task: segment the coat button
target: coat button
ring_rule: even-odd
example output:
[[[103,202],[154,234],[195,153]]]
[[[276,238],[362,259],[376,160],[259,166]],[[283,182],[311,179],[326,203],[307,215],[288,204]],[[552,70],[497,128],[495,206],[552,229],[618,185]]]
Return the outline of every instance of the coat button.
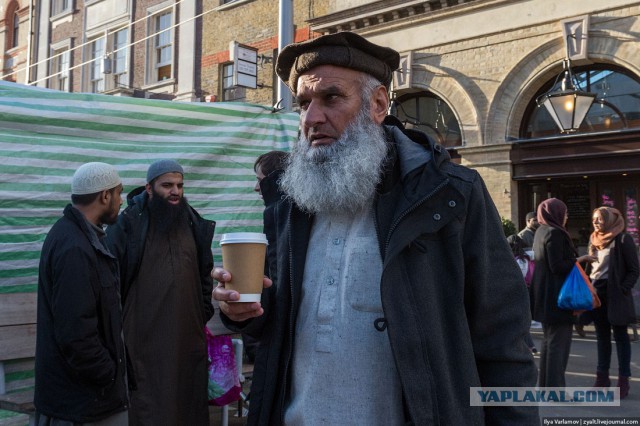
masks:
[[[437,213],[433,215],[433,219],[437,221],[439,221],[441,219],[441,215]]]
[[[454,207],[456,206],[456,202],[454,200],[450,200],[448,203],[449,207],[453,208]]]

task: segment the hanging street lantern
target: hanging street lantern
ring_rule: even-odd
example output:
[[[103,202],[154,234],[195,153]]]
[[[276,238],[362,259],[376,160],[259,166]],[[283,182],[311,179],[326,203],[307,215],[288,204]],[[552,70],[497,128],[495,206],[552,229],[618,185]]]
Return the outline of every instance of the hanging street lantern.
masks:
[[[559,90],[547,92],[538,97],[536,101],[539,108],[544,105],[551,116],[562,133],[573,133],[577,131],[582,123],[595,99],[597,94],[580,90],[578,85],[573,76],[570,65],[570,59],[563,59],[563,79]],[[560,74],[552,86],[552,90],[556,85]]]

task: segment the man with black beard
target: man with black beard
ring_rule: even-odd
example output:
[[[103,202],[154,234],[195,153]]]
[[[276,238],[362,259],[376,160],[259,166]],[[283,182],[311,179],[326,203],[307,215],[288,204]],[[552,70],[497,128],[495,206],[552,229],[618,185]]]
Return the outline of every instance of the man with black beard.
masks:
[[[212,283],[210,272],[213,265],[211,246],[215,223],[204,219],[188,204],[184,195],[183,168],[174,160],[160,160],[150,165],[147,174],[147,184],[133,191],[127,196],[128,206],[119,216],[117,224],[107,228],[109,246],[120,261],[124,318],[124,335],[130,359],[133,379],[129,417],[130,425],[209,425],[207,389],[207,352],[204,326],[214,313],[211,299]]]
[[[285,47],[277,58],[276,71],[296,96],[300,109],[301,135],[279,184],[287,196],[279,201],[277,213],[277,284],[265,278],[261,302],[237,304],[239,294],[224,287],[231,273],[218,267],[211,274],[219,282],[214,291],[226,326],[261,339],[253,374],[248,425],[361,424],[371,425],[498,424],[538,425],[537,407],[470,406],[472,387],[535,387],[536,367],[524,340],[530,321],[528,297],[521,275],[504,236],[500,217],[478,173],[451,162],[448,153],[421,132],[404,129],[397,119],[386,117],[389,104],[387,92],[393,72],[400,65],[397,51],[371,43],[355,33],[341,32]]]

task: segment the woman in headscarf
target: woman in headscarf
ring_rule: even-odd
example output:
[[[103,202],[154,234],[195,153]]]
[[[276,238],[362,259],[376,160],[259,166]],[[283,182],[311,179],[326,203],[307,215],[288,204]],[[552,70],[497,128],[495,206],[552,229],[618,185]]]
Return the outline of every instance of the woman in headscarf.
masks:
[[[596,259],[592,265],[590,277],[601,301],[601,306],[592,312],[596,332],[598,353],[597,376],[594,387],[610,387],[609,372],[612,348],[611,341],[611,328],[615,339],[619,373],[617,385],[620,389],[620,398],[625,398],[629,391],[631,348],[629,337],[627,333],[627,326],[635,320],[635,312],[631,290],[639,277],[640,271],[637,251],[632,237],[624,232],[625,226],[623,217],[617,209],[608,207],[599,207],[593,211],[592,218],[594,230],[590,238],[590,253]]]
[[[542,387],[565,387],[565,372],[569,357],[574,319],[573,311],[559,308],[557,302],[560,289],[576,261],[591,260],[590,256],[579,257],[565,226],[568,218],[567,206],[560,199],[550,198],[538,205],[537,216],[540,226],[535,234],[533,247],[535,266],[532,282],[533,300],[533,319],[542,323],[543,337],[541,349],[538,385]]]

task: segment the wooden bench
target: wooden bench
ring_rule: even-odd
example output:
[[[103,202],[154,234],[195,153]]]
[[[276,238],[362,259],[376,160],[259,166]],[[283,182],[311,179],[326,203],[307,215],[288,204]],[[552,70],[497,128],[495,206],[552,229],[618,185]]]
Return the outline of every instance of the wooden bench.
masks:
[[[8,294],[0,294],[0,409],[28,415],[30,425],[35,425],[35,408],[33,402],[33,379],[21,380],[18,384],[7,382],[7,376],[15,368],[32,370],[35,353],[36,331],[36,293],[12,293]]]

